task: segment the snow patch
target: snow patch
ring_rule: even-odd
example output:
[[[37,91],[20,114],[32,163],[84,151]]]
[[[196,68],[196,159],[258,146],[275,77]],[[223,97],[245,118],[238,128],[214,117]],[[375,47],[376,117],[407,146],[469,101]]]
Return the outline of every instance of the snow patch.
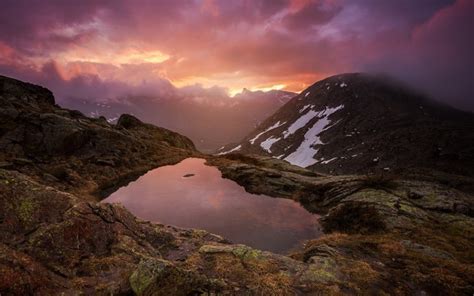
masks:
[[[298,130],[303,127],[316,116],[321,112],[310,110],[307,113],[299,117],[293,124],[289,126],[287,130],[283,132],[284,139],[285,138],[286,138],[292,134],[293,134]]]
[[[261,142],[260,145],[263,149],[270,153],[271,153],[271,146],[276,142],[280,140],[280,138],[274,138],[272,135],[270,138],[266,139],[266,140]]]
[[[318,161],[313,158],[319,150],[313,147],[316,145],[320,145],[324,144],[320,139],[319,134],[333,125],[330,126],[331,121],[327,118],[332,114],[343,108],[345,106],[342,105],[332,108],[325,107],[327,108],[323,111],[315,112],[310,119],[317,115],[320,119],[304,134],[304,139],[298,148],[292,153],[285,158],[289,163],[303,167],[307,167],[316,163]],[[306,114],[311,113],[312,110]],[[309,121],[308,119],[306,123]]]
[[[343,81],[340,85],[340,89],[341,88],[347,87],[347,84],[344,82]]]
[[[332,158],[321,162],[321,164],[327,164],[337,159],[338,159],[338,157],[334,157]]]
[[[108,123],[112,123],[116,122],[119,118],[120,117],[110,117],[112,118],[108,118],[107,121]]]
[[[309,90],[305,95],[305,97],[308,97],[309,93],[310,94]]]
[[[230,150],[219,153],[216,155],[224,155],[232,152],[237,151],[241,149],[241,145],[238,145],[238,146]]]
[[[308,105],[306,105],[299,110],[299,113],[301,113],[305,111],[307,109],[311,107],[311,108],[315,106],[310,104]]]
[[[258,138],[262,135],[271,130],[279,127],[285,124],[287,122],[284,122],[280,124],[280,121],[279,121],[273,125],[257,135],[253,138],[250,141],[249,139],[250,144],[252,144],[253,145]]]

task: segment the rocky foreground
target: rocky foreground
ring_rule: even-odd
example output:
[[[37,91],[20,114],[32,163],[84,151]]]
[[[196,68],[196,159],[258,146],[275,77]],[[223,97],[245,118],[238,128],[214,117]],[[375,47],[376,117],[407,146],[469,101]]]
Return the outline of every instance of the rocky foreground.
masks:
[[[173,132],[146,124],[129,115],[122,116],[116,125],[110,125],[103,119],[90,119],[77,112],[58,108],[49,90],[0,76],[0,295],[100,294],[179,295],[251,295],[410,294],[471,295],[474,291],[474,221],[473,178],[432,172],[413,175],[329,176],[311,172],[272,158],[237,155],[218,157],[200,155],[188,139]],[[99,203],[102,196],[153,168],[177,162],[189,156],[207,157],[209,164],[217,166],[225,177],[236,181],[249,191],[298,200],[310,211],[323,214],[322,224],[327,234],[306,244],[305,248],[287,256],[279,255],[228,242],[222,237],[199,230],[186,229],[140,221],[121,206]]]

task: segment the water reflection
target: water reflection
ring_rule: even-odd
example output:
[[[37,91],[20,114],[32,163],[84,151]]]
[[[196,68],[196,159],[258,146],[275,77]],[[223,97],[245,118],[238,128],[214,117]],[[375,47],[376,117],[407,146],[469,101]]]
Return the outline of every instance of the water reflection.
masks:
[[[317,216],[309,213],[296,202],[291,200],[275,198],[247,193],[243,188],[231,180],[223,179],[220,172],[217,168],[205,165],[205,159],[189,158],[176,165],[162,167],[151,171],[134,182],[110,195],[104,202],[120,202],[132,212],[141,219],[184,227],[203,229],[223,236],[235,243],[242,243],[256,248],[278,252],[285,252],[299,244],[303,240],[314,238],[321,234],[318,227]]]

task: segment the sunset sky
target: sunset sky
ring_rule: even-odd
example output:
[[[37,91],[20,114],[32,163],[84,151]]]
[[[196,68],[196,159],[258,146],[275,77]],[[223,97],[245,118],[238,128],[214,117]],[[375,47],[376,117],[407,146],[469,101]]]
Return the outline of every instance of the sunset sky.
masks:
[[[45,85],[62,97],[81,97],[89,99],[103,99],[126,94],[164,94],[167,89],[192,85],[205,88],[214,86],[232,95],[245,87],[251,89],[280,89],[299,91],[322,78],[344,72],[385,72],[405,81],[453,105],[474,111],[473,95],[474,70],[474,0],[468,0],[267,0],[231,0],[93,1],[3,0],[0,9],[0,74]]]

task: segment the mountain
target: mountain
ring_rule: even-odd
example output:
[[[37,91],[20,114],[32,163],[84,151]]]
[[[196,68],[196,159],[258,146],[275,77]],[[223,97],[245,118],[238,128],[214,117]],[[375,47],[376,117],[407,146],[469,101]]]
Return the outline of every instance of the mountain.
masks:
[[[406,179],[396,175],[384,180],[365,175],[334,176],[319,174],[272,157],[235,154],[217,156],[200,154],[189,139],[174,132],[145,123],[130,115],[122,115],[114,125],[101,118],[88,118],[79,112],[59,107],[50,91],[42,87],[0,76],[0,295],[327,295],[369,295],[373,294],[430,295],[472,295],[474,291],[472,259],[474,219],[473,178],[446,174],[430,180]],[[138,219],[121,205],[99,202],[104,193],[126,184],[151,169],[176,163],[188,157],[201,157],[222,172],[222,176],[241,184],[247,191],[297,201],[309,211],[321,215],[320,223],[325,235],[310,240],[287,255],[277,254],[230,242],[225,238],[202,230],[172,226]],[[182,214],[181,208],[176,208],[176,215]],[[269,207],[268,212],[280,209]]]
[[[474,174],[474,114],[459,111],[430,100],[396,82],[384,77],[356,73],[333,76],[318,82],[308,88],[292,99],[247,136],[239,144],[229,145],[217,152],[222,154],[234,152],[269,155],[312,170],[336,174],[364,173],[376,170],[383,170],[387,171],[410,168],[433,168],[444,171],[467,175]]]
[[[118,99],[114,101],[98,102],[76,99],[61,100],[60,104],[65,107],[79,110],[85,114],[94,117],[105,116],[109,122],[116,122],[120,115],[125,113],[131,114],[144,121],[173,130],[190,138],[195,143],[197,148],[204,152],[211,152],[226,144],[238,141],[250,132],[266,118],[272,114],[288,101],[296,94],[289,92],[277,90],[272,90],[267,92],[259,91],[250,91],[246,89],[232,97],[220,92],[214,93],[185,90],[167,93],[166,97],[145,97],[137,96]]]

